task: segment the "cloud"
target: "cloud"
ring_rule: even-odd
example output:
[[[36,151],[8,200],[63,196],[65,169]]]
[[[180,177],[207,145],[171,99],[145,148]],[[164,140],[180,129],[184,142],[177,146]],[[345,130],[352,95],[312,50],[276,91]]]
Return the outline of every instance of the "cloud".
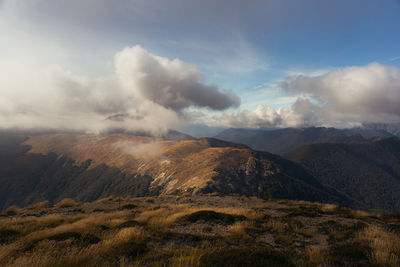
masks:
[[[159,134],[181,123],[180,112],[187,107],[194,106],[220,110],[240,104],[238,97],[232,93],[221,93],[216,86],[205,85],[202,81],[202,77],[196,66],[185,63],[177,59],[171,61],[151,54],[139,46],[127,48],[115,55],[115,73],[109,76],[101,77],[92,77],[75,74],[56,66],[46,67],[34,65],[30,65],[26,62],[0,61],[0,124],[2,128],[35,128],[73,130],[82,130],[92,132],[99,132],[115,128],[122,128],[128,130],[150,131],[154,134]]]
[[[299,76],[287,78],[282,84],[282,89],[289,94],[305,94],[317,102],[314,106],[320,106],[323,112],[319,116],[325,121],[332,124],[343,123],[396,120],[400,120],[400,69],[392,66],[387,66],[376,63],[371,63],[365,66],[361,66],[349,67],[332,71],[324,75],[313,77]]]
[[[217,86],[213,85],[204,85],[201,73],[195,65],[188,64],[178,59],[171,60],[151,54],[147,51],[139,46],[126,48],[115,56],[116,71],[119,79],[124,86],[133,89],[136,97],[150,100],[167,108],[179,111],[190,106],[205,107],[216,110],[222,110],[231,107],[237,107],[240,103],[240,99],[234,94],[230,92],[220,92]]]
[[[371,63],[365,66],[356,66],[333,70],[321,75],[307,76],[303,75],[289,76],[280,84],[281,90],[290,96],[298,96],[292,107],[275,109],[261,105],[254,110],[247,110],[235,113],[225,113],[221,116],[209,118],[202,116],[197,116],[197,120],[213,126],[238,127],[284,127],[317,126],[351,127],[367,122],[400,122],[400,69],[392,66],[387,66],[377,63]]]
[[[302,121],[300,117],[301,114],[296,114],[291,108],[282,108],[276,109],[259,104],[255,110],[246,110],[235,112],[226,112],[219,116],[210,116],[200,112],[187,113],[187,116],[192,123],[203,124],[212,127],[223,127],[246,128],[273,127],[294,127],[301,126]]]
[[[115,147],[123,152],[131,155],[137,158],[143,159],[144,158],[151,159],[159,156],[162,155],[163,150],[163,146],[162,142],[158,141],[119,141],[114,144]]]

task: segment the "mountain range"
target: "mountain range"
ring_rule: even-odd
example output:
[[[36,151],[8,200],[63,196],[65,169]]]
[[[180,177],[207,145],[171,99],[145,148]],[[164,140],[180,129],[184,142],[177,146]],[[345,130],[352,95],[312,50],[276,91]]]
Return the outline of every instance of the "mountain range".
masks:
[[[390,137],[395,135],[383,129],[377,128],[370,128],[362,127],[347,129],[341,129],[321,127],[309,127],[307,128],[293,128],[271,129],[250,129],[232,128],[224,130],[215,136],[215,138],[231,142],[246,144],[253,149],[281,155],[289,152],[303,145],[315,143],[348,143],[361,142],[376,136],[381,136]]]
[[[136,196],[177,195],[232,194],[270,198],[280,198],[335,203],[360,208],[378,209],[395,211],[400,209],[400,139],[383,130],[377,130],[381,136],[368,139],[359,133],[348,134],[345,130],[331,128],[313,128],[295,129],[257,130],[229,129],[220,134],[225,139],[235,139],[235,143],[212,138],[196,138],[177,132],[171,132],[160,138],[130,133],[112,133],[96,135],[77,133],[26,134],[0,131],[0,209],[4,209],[11,205],[25,206],[36,202],[48,200],[54,203],[66,198],[72,198],[81,201],[92,201],[100,198],[118,194]],[[256,150],[236,140],[239,135],[245,140],[251,141]],[[278,155],[263,151],[258,151],[262,145],[265,150],[274,150]]]
[[[348,199],[333,189],[322,186],[309,172],[299,165],[276,155],[252,150],[246,146],[210,138],[181,140],[161,140],[150,137],[136,136],[124,134],[93,135],[75,134],[59,134],[28,136],[18,136],[3,134],[1,138],[0,169],[0,181],[3,185],[0,189],[0,209],[15,204],[21,206],[44,200],[58,201],[64,198],[72,198],[82,201],[89,201],[120,192],[124,195],[141,196],[175,194],[201,194],[210,193],[252,195],[267,198],[282,198],[329,202],[351,203]]]

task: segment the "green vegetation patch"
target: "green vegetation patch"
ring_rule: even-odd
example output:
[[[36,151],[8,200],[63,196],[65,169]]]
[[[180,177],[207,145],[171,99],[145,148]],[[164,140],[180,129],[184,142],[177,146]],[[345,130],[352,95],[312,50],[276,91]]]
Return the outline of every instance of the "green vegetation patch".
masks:
[[[247,219],[245,216],[241,215],[234,215],[222,213],[217,212],[209,210],[203,210],[201,211],[196,212],[183,216],[179,221],[179,222],[184,223],[192,223],[200,221],[209,222],[211,222],[223,224],[232,224],[238,221],[243,221]]]

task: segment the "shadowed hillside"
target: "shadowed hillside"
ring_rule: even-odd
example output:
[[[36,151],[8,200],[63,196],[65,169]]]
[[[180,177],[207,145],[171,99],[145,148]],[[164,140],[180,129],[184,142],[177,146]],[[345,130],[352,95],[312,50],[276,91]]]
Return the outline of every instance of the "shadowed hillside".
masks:
[[[324,185],[331,186],[337,190],[362,203],[371,208],[396,210],[400,210],[400,139],[393,137],[391,138],[378,138],[370,142],[354,144],[314,144],[301,147],[285,155],[285,157],[301,164],[312,172],[315,177]]]

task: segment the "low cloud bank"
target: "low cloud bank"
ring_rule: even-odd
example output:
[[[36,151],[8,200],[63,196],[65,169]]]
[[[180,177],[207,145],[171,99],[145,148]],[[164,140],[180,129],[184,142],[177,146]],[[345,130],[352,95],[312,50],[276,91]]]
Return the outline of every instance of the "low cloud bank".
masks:
[[[133,131],[146,131],[157,135],[180,124],[182,110],[191,106],[208,108],[214,110],[221,110],[240,105],[240,100],[236,95],[230,92],[221,92],[216,85],[206,85],[200,72],[195,65],[185,63],[178,59],[171,60],[151,54],[140,46],[135,46],[130,48],[126,48],[115,55],[115,72],[113,76],[96,78],[77,75],[58,67],[42,68],[17,62],[0,62],[0,69],[2,73],[0,77],[0,128],[19,128],[24,129],[35,128],[69,130],[82,130],[90,132],[99,132],[114,128],[120,128]]]
[[[237,127],[290,127],[323,126],[348,127],[358,126],[365,122],[400,122],[400,69],[392,66],[387,66],[377,63],[372,63],[365,66],[357,66],[334,70],[322,75],[309,77],[301,75],[287,77],[280,85],[281,90],[286,94],[292,96],[297,96],[297,100],[291,107],[276,109],[260,105],[254,110],[247,110],[235,113],[227,112],[221,116],[209,118],[197,115],[197,120],[212,126]]]
[[[163,147],[162,142],[158,141],[119,141],[114,144],[116,148],[127,154],[133,155],[132,156],[140,159],[147,158],[149,159],[157,157],[161,155]]]

